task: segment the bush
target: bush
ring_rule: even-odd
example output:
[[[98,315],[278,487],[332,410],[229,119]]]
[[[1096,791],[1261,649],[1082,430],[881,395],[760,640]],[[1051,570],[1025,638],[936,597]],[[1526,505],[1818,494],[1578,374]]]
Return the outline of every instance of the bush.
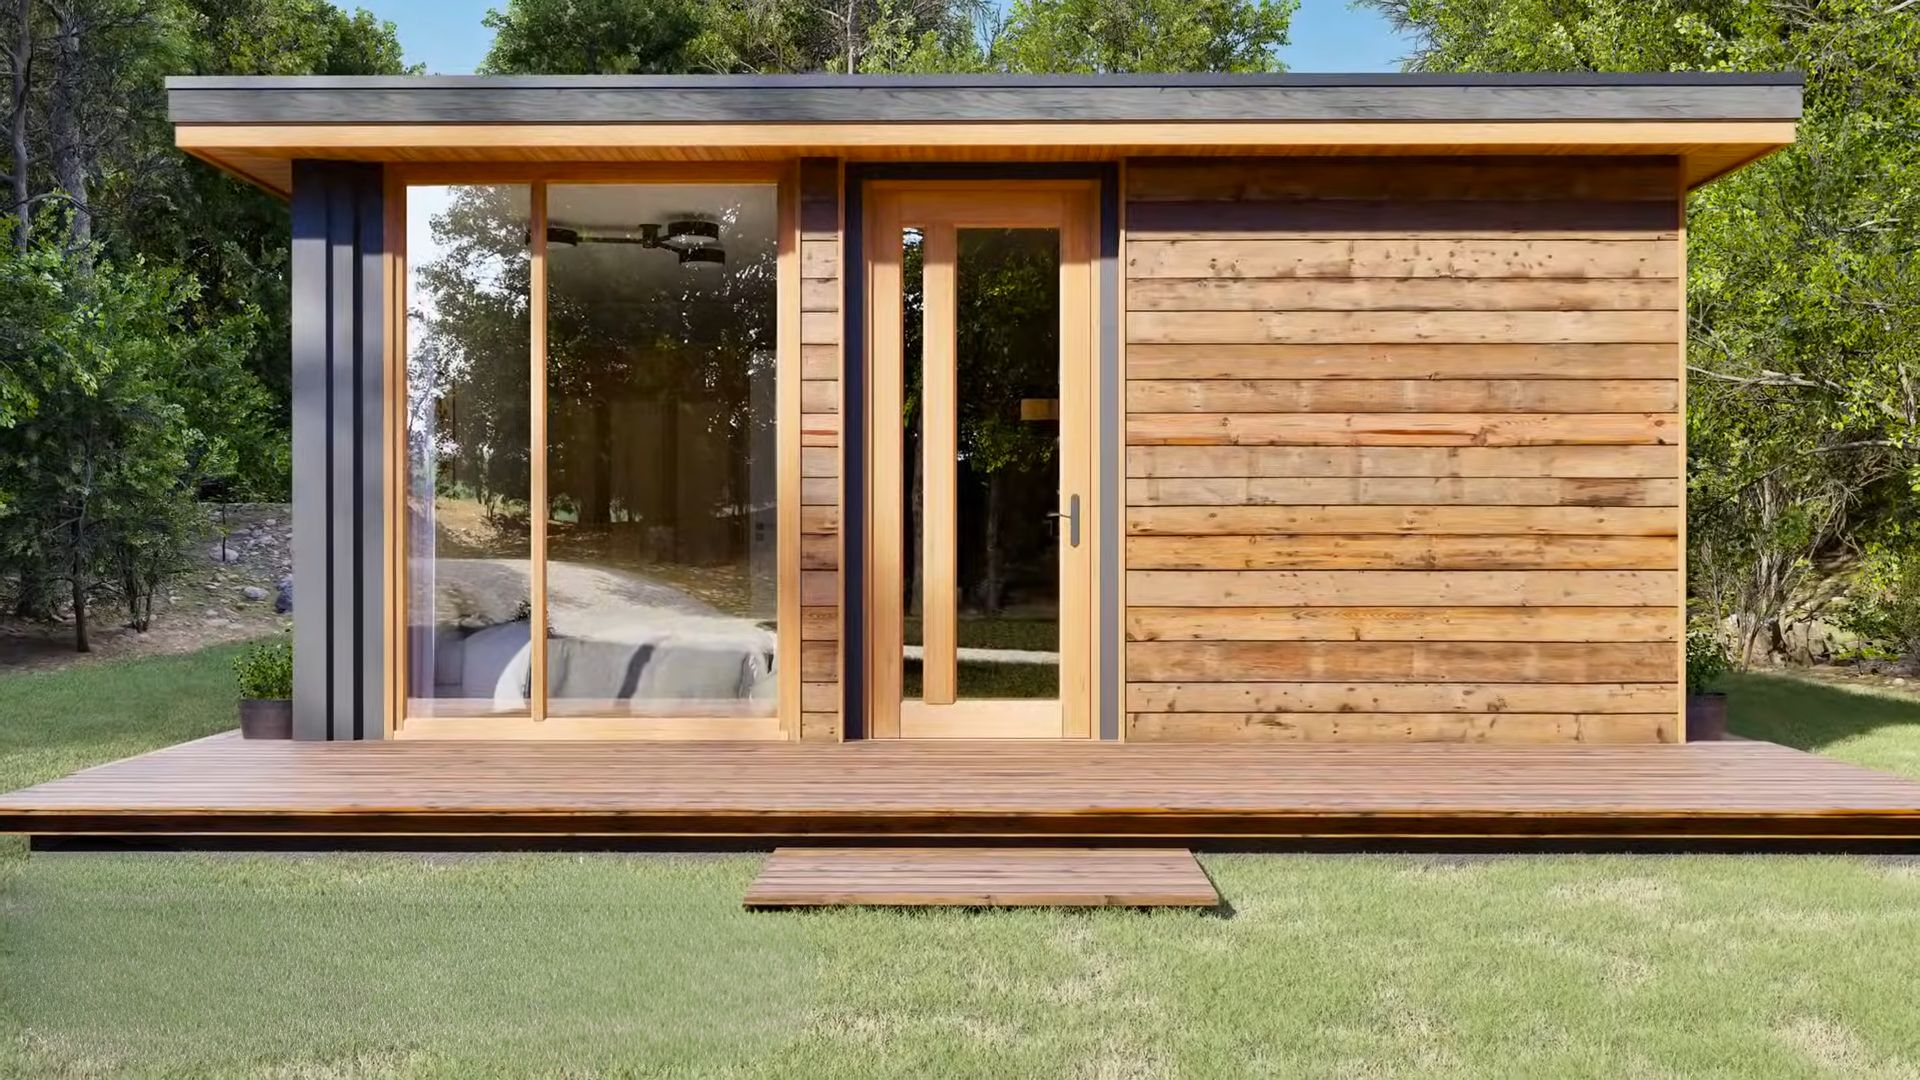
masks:
[[[1686,691],[1691,695],[1708,693],[1713,684],[1733,666],[1730,653],[1722,636],[1711,626],[1696,626],[1688,630],[1686,642]]]
[[[1892,659],[1920,654],[1920,553],[1910,545],[1902,547],[1876,545],[1863,561],[1846,607],[1837,622],[1844,629],[1866,639],[1869,645],[1862,652],[1869,658]]]
[[[290,699],[292,695],[293,657],[290,643],[283,640],[255,644],[235,659],[234,666],[241,695],[245,699]]]

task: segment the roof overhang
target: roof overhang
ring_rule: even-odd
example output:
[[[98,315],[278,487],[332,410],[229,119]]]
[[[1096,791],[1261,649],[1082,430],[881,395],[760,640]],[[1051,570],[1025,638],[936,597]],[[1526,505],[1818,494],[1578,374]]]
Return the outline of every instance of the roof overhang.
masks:
[[[181,148],[278,193],[288,192],[294,158],[411,162],[525,162],[754,161],[820,155],[869,160],[1098,160],[1147,155],[1388,155],[1533,154],[1674,156],[1692,187],[1792,142],[1802,99],[1798,74],[1676,74],[1168,76],[362,77],[199,77],[168,80],[170,112]]]

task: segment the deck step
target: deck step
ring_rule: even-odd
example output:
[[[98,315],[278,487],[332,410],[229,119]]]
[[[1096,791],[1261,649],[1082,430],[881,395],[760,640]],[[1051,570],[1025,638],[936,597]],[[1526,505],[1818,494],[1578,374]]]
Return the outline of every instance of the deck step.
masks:
[[[1033,906],[1216,907],[1222,901],[1209,878],[1188,849],[1072,848],[1041,847],[777,847],[747,891],[744,903],[750,909],[853,905],[882,906]]]

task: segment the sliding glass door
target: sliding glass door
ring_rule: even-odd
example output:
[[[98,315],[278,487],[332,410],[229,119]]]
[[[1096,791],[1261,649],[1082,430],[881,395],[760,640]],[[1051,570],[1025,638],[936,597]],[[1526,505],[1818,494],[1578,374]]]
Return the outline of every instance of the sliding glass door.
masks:
[[[783,213],[774,183],[552,183],[407,187],[404,581],[404,734],[777,737],[780,671],[780,293]]]

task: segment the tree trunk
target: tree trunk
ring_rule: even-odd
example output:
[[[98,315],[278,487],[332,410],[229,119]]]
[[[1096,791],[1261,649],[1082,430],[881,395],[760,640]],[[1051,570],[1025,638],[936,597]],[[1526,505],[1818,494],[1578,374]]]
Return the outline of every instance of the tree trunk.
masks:
[[[984,587],[983,607],[988,615],[1000,615],[1003,605],[1003,557],[1001,549],[1002,500],[1003,480],[1001,471],[997,470],[988,474]]]
[[[48,124],[50,139],[50,164],[55,186],[64,193],[69,203],[69,232],[74,251],[83,251],[91,243],[92,225],[89,197],[90,151],[81,130],[81,111],[83,107],[83,23],[71,4],[55,4],[54,67],[48,103]]]
[[[31,244],[31,223],[29,178],[28,111],[32,53],[31,0],[16,0],[16,39],[11,51],[10,144],[12,159],[10,163],[11,213],[17,216],[14,233],[16,249],[24,253]]]
[[[73,529],[73,549],[70,556],[70,581],[76,651],[82,653],[91,652],[87,616],[87,600],[88,584],[84,554],[84,536],[86,525],[83,516],[76,519]]]

